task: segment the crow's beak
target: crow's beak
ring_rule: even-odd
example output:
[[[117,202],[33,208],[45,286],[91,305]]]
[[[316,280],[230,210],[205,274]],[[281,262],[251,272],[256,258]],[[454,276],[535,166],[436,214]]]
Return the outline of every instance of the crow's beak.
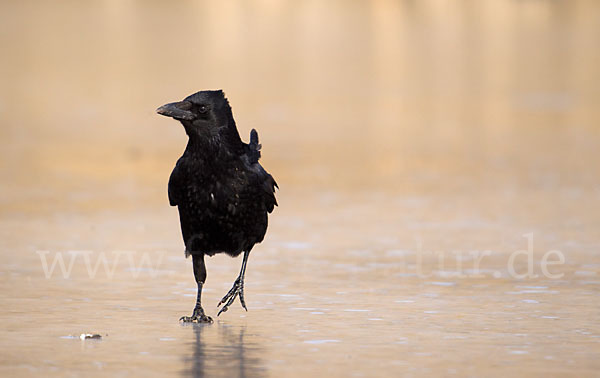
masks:
[[[158,114],[166,116],[171,117],[178,120],[194,120],[194,114],[190,110],[192,106],[191,102],[185,101],[180,102],[168,103],[158,108],[156,111]]]

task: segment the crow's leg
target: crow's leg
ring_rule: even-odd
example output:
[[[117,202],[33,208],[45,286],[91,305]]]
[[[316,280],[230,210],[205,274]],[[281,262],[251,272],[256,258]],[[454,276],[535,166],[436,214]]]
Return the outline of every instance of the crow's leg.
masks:
[[[201,305],[201,296],[203,285],[206,279],[206,269],[204,259],[204,254],[198,255],[192,255],[194,274],[197,284],[198,289],[197,294],[197,299],[195,307],[192,316],[184,316],[180,318],[180,321],[186,322],[209,323],[213,322],[212,318],[206,315]]]
[[[244,279],[247,262],[250,251],[245,251],[244,254],[243,261],[240,273],[229,292],[222,298],[217,307],[224,303],[226,304],[220,309],[217,315],[218,317],[222,312],[226,312],[237,296],[239,295],[241,304],[243,308],[247,311],[247,309],[244,298]]]

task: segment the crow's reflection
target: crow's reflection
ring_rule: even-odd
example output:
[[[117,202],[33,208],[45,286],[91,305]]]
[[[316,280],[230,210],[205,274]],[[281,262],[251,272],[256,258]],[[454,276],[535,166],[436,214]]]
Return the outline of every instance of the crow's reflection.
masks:
[[[185,355],[186,367],[183,374],[198,377],[224,376],[229,377],[260,377],[266,375],[260,359],[260,349],[256,344],[245,339],[246,326],[235,326],[218,323],[210,325],[193,323],[182,326],[190,329],[193,333],[193,343]]]

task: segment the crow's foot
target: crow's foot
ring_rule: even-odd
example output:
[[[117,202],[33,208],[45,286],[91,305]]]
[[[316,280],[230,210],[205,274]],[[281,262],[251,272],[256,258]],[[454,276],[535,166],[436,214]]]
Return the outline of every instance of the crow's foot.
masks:
[[[184,316],[180,318],[180,322],[181,321],[185,323],[212,323],[213,319],[205,314],[202,308],[198,309],[197,307],[193,312],[192,316]]]
[[[234,283],[232,288],[230,290],[221,300],[217,306],[218,308],[222,304],[226,303],[220,310],[217,315],[218,317],[222,312],[226,312],[231,304],[234,302],[235,298],[239,295],[240,301],[243,308],[247,311],[247,309],[244,298],[244,285],[242,277],[238,277]]]

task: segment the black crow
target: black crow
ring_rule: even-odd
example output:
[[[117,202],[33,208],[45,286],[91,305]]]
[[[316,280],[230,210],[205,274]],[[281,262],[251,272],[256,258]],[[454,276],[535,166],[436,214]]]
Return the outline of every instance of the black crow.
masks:
[[[206,278],[205,255],[211,256],[218,253],[225,253],[233,257],[244,254],[241,270],[231,289],[221,300],[218,305],[224,304],[217,316],[226,311],[238,295],[243,308],[247,310],[244,298],[244,277],[249,254],[255,244],[262,241],[267,230],[268,216],[276,206],[275,189],[278,185],[273,178],[258,162],[261,148],[256,130],[251,131],[249,144],[243,143],[239,135],[228,100],[222,90],[198,92],[187,97],[182,101],[163,105],[156,110],[158,114],[174,118],[182,123],[189,138],[186,148],[172,172],[168,184],[169,205],[178,207],[186,257],[192,255],[194,273],[198,288],[196,305],[191,316],[185,316],[180,319],[185,322],[213,322],[205,313],[201,305],[201,291]]]

